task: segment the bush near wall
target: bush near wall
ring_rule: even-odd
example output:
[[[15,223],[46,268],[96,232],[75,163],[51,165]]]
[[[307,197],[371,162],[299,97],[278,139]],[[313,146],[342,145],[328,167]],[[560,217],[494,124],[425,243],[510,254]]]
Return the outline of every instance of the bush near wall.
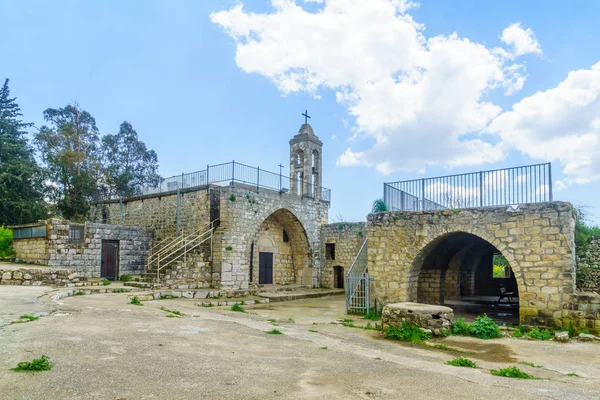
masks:
[[[4,227],[5,226],[0,226],[0,258],[10,257],[11,258],[15,256],[15,252],[11,245],[13,237],[13,234],[11,230]]]

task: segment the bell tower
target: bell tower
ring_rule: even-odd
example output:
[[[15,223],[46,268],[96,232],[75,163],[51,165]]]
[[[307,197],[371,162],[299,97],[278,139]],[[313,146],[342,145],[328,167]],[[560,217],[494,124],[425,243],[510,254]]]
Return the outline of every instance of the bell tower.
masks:
[[[304,197],[313,198],[317,200],[321,200],[322,176],[322,146],[323,144],[315,134],[311,126],[308,122],[309,117],[307,111],[302,115],[306,118],[298,132],[290,141],[290,192]]]

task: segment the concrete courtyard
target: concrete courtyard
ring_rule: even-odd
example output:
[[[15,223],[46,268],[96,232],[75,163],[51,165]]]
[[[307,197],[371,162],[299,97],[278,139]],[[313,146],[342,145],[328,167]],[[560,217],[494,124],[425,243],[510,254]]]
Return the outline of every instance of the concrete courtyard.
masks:
[[[142,307],[129,304],[128,294],[101,294],[69,297],[58,301],[50,300],[50,288],[0,286],[0,321],[6,324],[23,314],[49,313],[32,322],[0,326],[0,398],[5,399],[266,399],[380,399],[397,398],[424,399],[436,398],[453,399],[597,399],[600,392],[600,345],[588,343],[567,343],[530,341],[508,338],[486,341],[454,336],[439,341],[447,345],[475,353],[467,356],[479,364],[480,370],[447,366],[445,362],[463,354],[383,339],[381,332],[346,327],[333,323],[344,317],[344,296],[337,296],[245,307],[248,313],[231,312],[225,309],[197,307],[195,300],[176,299],[145,302]],[[19,362],[36,358],[47,354],[55,365],[51,372],[19,373],[9,370]],[[515,365],[541,380],[521,380],[491,376],[489,370]],[[161,307],[185,313],[182,318],[168,318]],[[283,335],[271,335],[264,332],[279,329]],[[518,362],[532,363],[542,368],[523,365]],[[355,317],[356,324],[366,324],[361,318]]]

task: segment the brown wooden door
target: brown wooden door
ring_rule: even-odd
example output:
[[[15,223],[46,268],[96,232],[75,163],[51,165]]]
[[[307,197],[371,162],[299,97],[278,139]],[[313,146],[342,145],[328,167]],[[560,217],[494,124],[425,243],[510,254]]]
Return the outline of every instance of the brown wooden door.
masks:
[[[111,280],[116,280],[117,278],[118,261],[119,241],[102,241],[101,262],[101,277]]]
[[[334,288],[344,288],[344,283],[345,279],[344,272],[344,267],[342,266],[335,266],[334,269]]]
[[[273,284],[273,253],[261,252],[259,254],[259,284]]]

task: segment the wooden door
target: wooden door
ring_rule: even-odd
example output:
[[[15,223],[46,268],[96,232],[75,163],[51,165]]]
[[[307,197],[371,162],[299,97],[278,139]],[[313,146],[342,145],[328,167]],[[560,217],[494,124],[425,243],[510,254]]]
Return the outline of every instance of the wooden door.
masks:
[[[344,272],[344,267],[342,266],[335,266],[334,269],[334,288],[344,288],[344,283],[345,279]]]
[[[273,253],[261,252],[259,254],[259,284],[273,284]]]
[[[116,280],[117,278],[118,263],[119,241],[107,241],[102,241],[101,262],[101,277],[111,280]]]

